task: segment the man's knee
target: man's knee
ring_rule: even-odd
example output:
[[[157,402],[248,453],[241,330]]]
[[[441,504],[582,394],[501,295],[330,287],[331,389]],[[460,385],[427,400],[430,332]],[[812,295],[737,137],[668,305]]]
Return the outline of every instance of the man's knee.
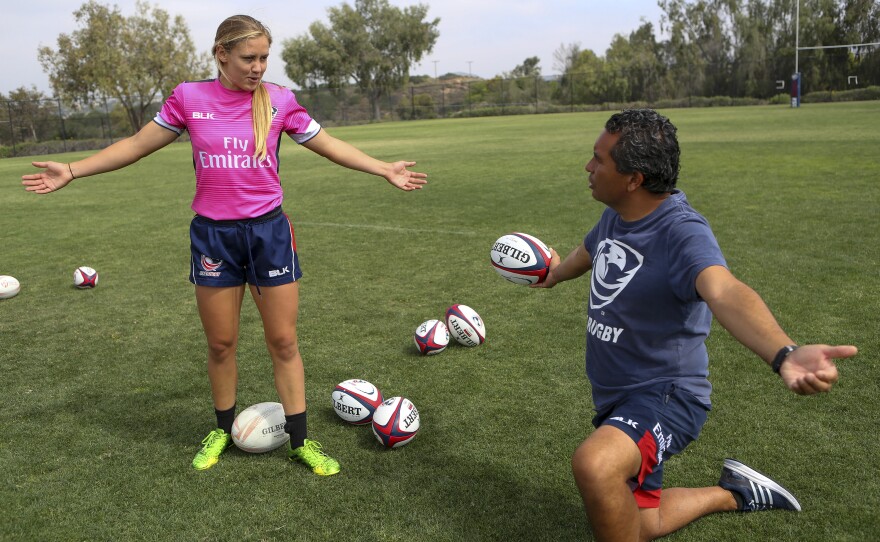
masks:
[[[615,428],[606,427],[598,430],[580,445],[573,454],[571,461],[572,472],[576,482],[582,490],[592,488],[605,488],[609,485],[626,484],[628,480],[637,475],[640,463],[640,455],[637,447],[627,435]]]

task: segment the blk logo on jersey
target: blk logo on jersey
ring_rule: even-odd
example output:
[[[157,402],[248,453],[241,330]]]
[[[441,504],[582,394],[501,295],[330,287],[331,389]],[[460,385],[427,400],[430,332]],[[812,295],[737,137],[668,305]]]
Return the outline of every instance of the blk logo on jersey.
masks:
[[[590,306],[595,310],[609,305],[626,287],[641,267],[644,259],[642,255],[627,245],[618,241],[610,239],[605,239],[599,243],[593,261],[593,270],[591,274],[591,287]]]
[[[198,275],[202,276],[219,277],[221,273],[217,270],[223,265],[223,261],[219,259],[215,259],[202,255],[200,259],[200,264],[202,268]]]

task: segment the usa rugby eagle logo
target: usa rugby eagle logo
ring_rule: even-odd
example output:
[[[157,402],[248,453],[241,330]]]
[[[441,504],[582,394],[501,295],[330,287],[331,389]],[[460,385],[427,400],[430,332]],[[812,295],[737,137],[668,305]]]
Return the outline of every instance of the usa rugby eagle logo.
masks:
[[[591,276],[591,291],[590,304],[592,309],[598,309],[610,304],[630,282],[643,263],[643,256],[632,248],[621,242],[609,239],[599,242],[593,262],[593,270]]]
[[[221,266],[223,262],[222,260],[210,258],[202,254],[200,261],[202,268],[206,271],[215,271]]]

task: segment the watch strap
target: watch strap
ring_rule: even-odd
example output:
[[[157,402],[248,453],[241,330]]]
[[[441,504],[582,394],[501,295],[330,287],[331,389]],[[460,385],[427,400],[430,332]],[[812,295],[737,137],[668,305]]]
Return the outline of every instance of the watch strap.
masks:
[[[773,360],[771,364],[771,367],[775,374],[779,374],[782,363],[784,362],[789,354],[799,347],[796,345],[788,345],[783,347],[778,351]]]

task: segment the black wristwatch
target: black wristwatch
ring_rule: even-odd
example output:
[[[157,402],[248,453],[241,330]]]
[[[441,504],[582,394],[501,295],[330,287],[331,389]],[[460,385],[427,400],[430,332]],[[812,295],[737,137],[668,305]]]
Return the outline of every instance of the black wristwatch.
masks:
[[[785,361],[789,354],[799,347],[796,345],[788,345],[781,348],[776,355],[773,360],[771,364],[771,368],[775,373],[779,374],[782,363]]]

